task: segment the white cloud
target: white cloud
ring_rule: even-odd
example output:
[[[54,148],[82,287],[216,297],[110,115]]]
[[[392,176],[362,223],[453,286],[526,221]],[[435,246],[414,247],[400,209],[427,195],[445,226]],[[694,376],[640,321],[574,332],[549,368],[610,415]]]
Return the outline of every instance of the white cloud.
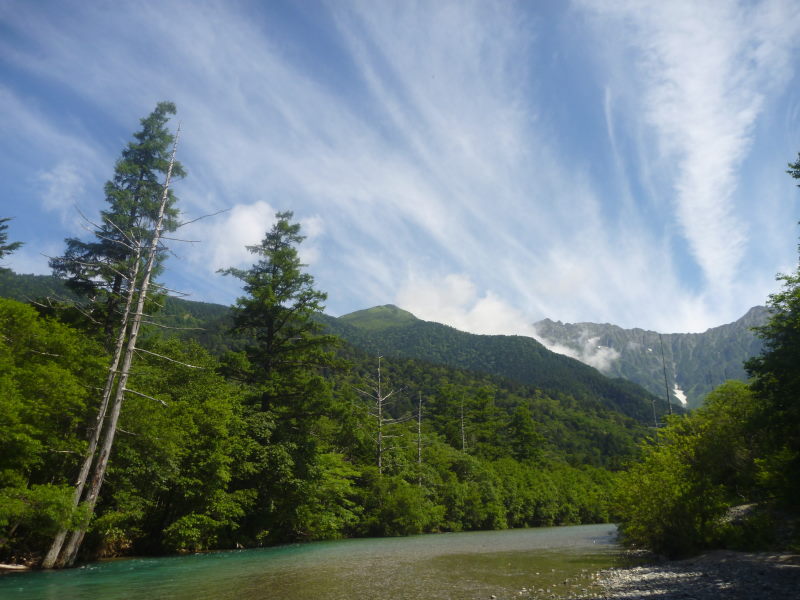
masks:
[[[616,349],[598,344],[601,337],[590,337],[586,330],[581,331],[577,338],[571,339],[569,344],[563,344],[542,335],[540,331],[534,326],[535,333],[534,337],[550,350],[559,354],[571,357],[597,369],[602,372],[608,372],[621,355]]]
[[[71,161],[62,160],[50,170],[39,175],[39,180],[42,187],[42,201],[44,208],[48,211],[57,213],[63,221],[74,222],[76,218],[76,206],[82,199],[86,190],[86,176],[81,172],[81,168]]]
[[[191,235],[200,238],[201,242],[196,253],[192,255],[192,259],[199,262],[207,272],[213,272],[230,267],[244,268],[253,264],[255,256],[245,247],[259,244],[275,221],[275,210],[265,202],[259,201],[252,204],[237,204],[228,212],[218,217],[213,217],[194,228]]]
[[[398,306],[412,313],[419,318],[446,324],[461,330],[479,334],[532,335],[534,331],[525,315],[499,298],[491,291],[479,295],[474,283],[465,274],[448,274],[440,279],[432,280],[411,276],[398,291],[395,301]]]
[[[60,108],[45,112],[10,90],[2,97],[0,155],[24,147],[33,177],[45,173],[42,189],[50,204],[62,207],[70,196],[102,197],[102,181],[136,121],[163,98],[176,101],[184,133],[178,153],[190,174],[178,187],[184,213],[197,216],[234,205],[232,211],[194,225],[188,235],[202,243],[177,249],[187,260],[168,264],[166,277],[179,272],[199,299],[230,300],[232,281],[208,274],[219,268],[252,264],[244,245],[260,242],[278,210],[293,209],[309,239],[300,248],[336,313],[395,300],[421,316],[477,332],[530,334],[526,324],[545,316],[570,321],[608,321],[663,330],[697,330],[734,318],[765,295],[742,270],[742,257],[771,220],[748,225],[737,205],[740,166],[771,90],[779,90],[793,66],[788,51],[794,44],[792,3],[768,2],[751,9],[716,3],[697,5],[709,15],[692,14],[689,4],[592,3],[594,38],[579,19],[570,19],[574,41],[541,35],[536,5],[476,2],[330,4],[314,15],[328,56],[279,29],[268,13],[250,14],[254,6],[214,2],[197,11],[191,2],[117,4],[111,12],[76,3],[69,11],[45,11],[20,2],[6,14],[10,27],[27,44],[0,43],[5,61],[83,104],[70,123],[98,113],[115,125],[113,134],[100,145],[98,127],[84,126],[88,151],[75,144],[81,126],[67,127]],[[581,60],[567,61],[557,85],[546,78],[552,56],[567,47],[574,56],[593,55],[602,42],[623,56],[633,45],[641,59],[638,71],[623,57],[616,66],[599,51],[596,74],[581,72]],[[607,140],[594,144],[596,153],[574,154],[563,136],[578,122],[590,124],[578,137],[592,146],[590,111],[604,115]],[[706,283],[686,276],[684,244],[707,276]],[[609,175],[592,164],[607,151]],[[675,240],[672,222],[689,243]],[[566,122],[552,105],[565,106]]]
[[[740,178],[739,169],[750,148],[755,124],[766,106],[765,96],[782,88],[791,76],[790,58],[797,45],[800,17],[796,4],[774,0],[745,5],[733,2],[694,2],[690,0],[658,3],[633,1],[598,2],[588,1],[579,3],[595,14],[601,37],[633,48],[639,58],[633,81],[627,73],[620,84],[642,103],[629,106],[628,119],[640,113],[653,131],[661,153],[650,158],[659,162],[663,171],[675,170],[672,182],[675,217],[688,244],[712,291],[730,294],[752,235],[747,223],[738,215],[736,193]]]

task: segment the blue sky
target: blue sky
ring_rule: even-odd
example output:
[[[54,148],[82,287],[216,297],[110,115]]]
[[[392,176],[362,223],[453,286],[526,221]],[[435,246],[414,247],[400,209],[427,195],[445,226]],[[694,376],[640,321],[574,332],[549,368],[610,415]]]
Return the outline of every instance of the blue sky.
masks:
[[[664,331],[700,331],[735,319],[776,289],[775,274],[796,267],[800,193],[784,170],[800,149],[800,83],[799,79],[800,3],[790,0],[754,2],[512,1],[163,2],[0,0],[0,216],[11,216],[10,238],[26,245],[5,263],[19,272],[48,273],[46,255],[59,255],[66,236],[86,236],[77,209],[92,217],[103,207],[102,186],[138,123],[162,99],[176,102],[183,130],[179,156],[190,175],[175,187],[188,218],[225,209],[229,212],[194,224],[186,235],[200,242],[175,247],[163,280],[199,300],[229,303],[240,293],[235,280],[216,275],[216,269],[251,264],[244,246],[260,240],[278,210],[293,210],[308,237],[301,252],[320,289],[328,293],[327,311],[335,315],[392,302],[419,316],[478,333],[535,334],[531,324],[540,319],[605,322]]]

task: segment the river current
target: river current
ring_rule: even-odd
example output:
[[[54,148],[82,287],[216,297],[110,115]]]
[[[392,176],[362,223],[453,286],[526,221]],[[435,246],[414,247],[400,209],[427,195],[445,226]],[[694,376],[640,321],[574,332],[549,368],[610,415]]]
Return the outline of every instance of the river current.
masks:
[[[427,535],[402,538],[358,539],[290,545],[269,548],[216,552],[177,557],[125,559],[99,562],[66,571],[15,573],[0,576],[0,598],[42,600],[346,600],[458,600],[519,598],[523,588],[525,597],[547,596],[548,592],[537,594],[536,590],[568,591],[564,586],[581,586],[580,577],[591,571],[610,566],[614,559],[616,530],[613,524]]]

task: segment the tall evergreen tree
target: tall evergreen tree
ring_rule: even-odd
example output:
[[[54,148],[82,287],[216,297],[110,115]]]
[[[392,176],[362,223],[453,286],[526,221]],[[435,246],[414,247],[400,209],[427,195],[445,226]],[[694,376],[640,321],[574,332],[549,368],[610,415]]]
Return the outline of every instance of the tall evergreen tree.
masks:
[[[259,245],[246,247],[259,260],[248,270],[233,268],[220,271],[226,275],[231,275],[243,281],[246,295],[238,299],[233,309],[234,332],[251,339],[244,352],[246,360],[239,372],[246,382],[259,387],[261,410],[267,410],[287,400],[286,395],[291,379],[314,368],[329,365],[331,358],[328,349],[333,341],[333,336],[320,334],[322,327],[313,317],[324,309],[323,303],[328,295],[313,288],[313,276],[304,272],[296,247],[303,241],[299,224],[291,222],[293,212],[281,212],[276,215],[277,221]]]
[[[233,309],[234,331],[249,340],[244,351],[227,360],[231,372],[249,386],[251,393],[248,419],[250,438],[253,442],[248,463],[241,468],[239,485],[257,490],[258,506],[245,529],[254,530],[257,542],[269,533],[271,539],[289,539],[303,535],[297,529],[299,513],[319,473],[320,448],[314,429],[319,420],[331,406],[332,396],[328,383],[322,378],[321,369],[333,365],[333,357],[329,349],[335,338],[321,333],[321,326],[313,317],[322,310],[326,294],[313,288],[313,276],[304,272],[296,247],[305,238],[300,233],[300,225],[292,222],[293,212],[281,212],[260,244],[247,249],[259,258],[252,267],[246,270],[231,268],[221,271],[243,281],[246,295],[238,299]]]
[[[66,238],[66,250],[63,256],[51,259],[50,264],[54,275],[66,278],[68,286],[78,294],[94,301],[92,309],[95,319],[103,324],[103,330],[107,341],[112,340],[114,327],[118,320],[116,312],[124,301],[125,276],[130,270],[136,244],[145,246],[151,234],[147,226],[156,220],[159,209],[164,179],[168,169],[174,136],[167,128],[168,119],[177,112],[173,102],[159,102],[152,113],[141,121],[141,130],[136,132],[116,163],[114,177],[105,184],[105,199],[108,205],[101,213],[101,221],[94,226],[94,241],[85,242],[76,238]],[[165,230],[173,231],[177,226],[176,198],[170,189],[165,216]],[[172,179],[178,179],[185,176],[184,167],[177,161],[172,167]],[[157,275],[164,256],[163,250],[157,257],[153,275]]]
[[[119,234],[119,246],[128,250],[130,255],[110,269],[119,281],[116,293],[111,293],[107,306],[110,310],[106,315],[107,343],[111,343],[112,319],[118,316],[112,307],[116,303],[122,305],[113,353],[94,427],[90,428],[90,440],[76,484],[73,499],[76,507],[82,496],[87,513],[91,516],[98,500],[114,441],[125,392],[133,392],[127,386],[151,281],[159,263],[159,256],[162,252],[161,235],[166,228],[170,210],[170,184],[175,165],[177,133],[173,141],[155,214],[151,213],[144,198],[140,206],[131,205],[131,213],[137,212],[136,221],[125,231],[104,214],[104,222],[115,226]],[[42,563],[44,568],[62,565],[71,566],[74,562],[87,529],[85,522],[74,530],[65,546],[66,528],[59,531]],[[174,104],[165,106],[162,102],[156,110],[174,108]],[[93,473],[89,476],[93,464]]]

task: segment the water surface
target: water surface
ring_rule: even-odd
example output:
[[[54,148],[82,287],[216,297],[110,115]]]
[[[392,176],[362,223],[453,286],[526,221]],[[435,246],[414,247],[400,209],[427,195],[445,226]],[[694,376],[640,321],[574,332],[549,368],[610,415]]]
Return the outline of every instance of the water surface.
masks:
[[[499,600],[522,597],[541,597],[586,584],[580,579],[588,572],[611,565],[616,551],[614,525],[583,526],[427,535],[402,538],[358,539],[282,546],[270,548],[218,552],[179,557],[127,559],[94,563],[77,569],[48,572],[14,573],[0,577],[0,598],[42,600],[272,600],[439,600],[469,600],[494,596]]]

